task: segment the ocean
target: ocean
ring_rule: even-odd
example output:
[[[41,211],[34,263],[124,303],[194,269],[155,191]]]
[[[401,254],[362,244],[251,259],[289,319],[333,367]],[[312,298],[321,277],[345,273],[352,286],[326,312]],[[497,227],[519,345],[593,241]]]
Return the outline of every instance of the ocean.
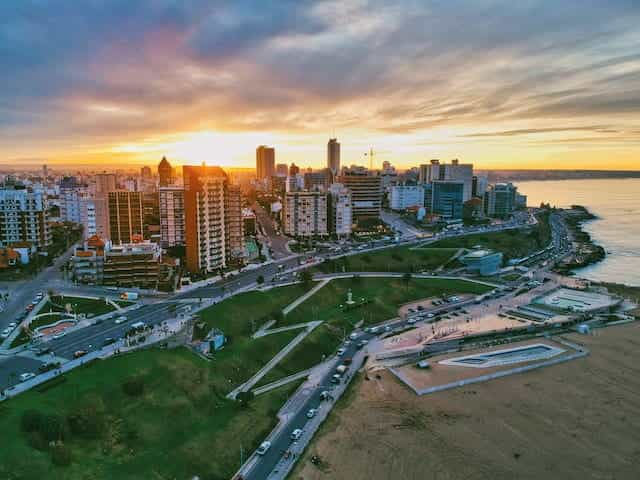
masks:
[[[583,205],[598,218],[583,225],[583,229],[590,234],[594,242],[602,246],[607,254],[603,261],[576,271],[576,275],[595,281],[613,282],[636,286],[640,286],[640,179],[595,179],[589,180],[539,181],[517,182],[519,192],[528,196],[528,206],[536,206],[543,202],[559,207],[568,207],[573,204]]]

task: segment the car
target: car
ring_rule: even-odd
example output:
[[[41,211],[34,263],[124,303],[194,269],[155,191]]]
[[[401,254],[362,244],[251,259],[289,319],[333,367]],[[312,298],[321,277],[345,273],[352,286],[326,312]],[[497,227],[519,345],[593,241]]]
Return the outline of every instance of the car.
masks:
[[[21,382],[24,382],[33,378],[36,376],[35,373],[31,372],[27,372],[20,375],[19,378]]]
[[[35,299],[30,303],[35,306],[36,305],[41,301],[37,299]]]
[[[331,378],[331,383],[338,384],[341,382],[341,376],[338,374],[333,374]]]
[[[311,419],[312,418],[316,415],[317,411],[318,410],[311,408],[313,409],[308,410],[307,415],[306,413],[307,418]]]
[[[368,344],[368,341],[366,340],[362,340],[357,344],[357,348],[362,348]]]
[[[271,446],[271,442],[267,441],[263,441],[265,442],[262,442],[256,451],[256,454],[261,456],[265,454],[269,449]]]
[[[337,355],[340,356],[344,355],[344,354],[346,350],[343,348],[341,348],[337,350]]]
[[[114,323],[117,324],[121,324],[127,321],[127,317],[123,316],[121,316],[117,318]]]
[[[17,324],[16,322],[12,322],[8,324],[7,328],[13,329],[14,328],[18,325]]]
[[[53,336],[52,338],[54,339],[58,339],[64,337],[66,334],[66,332],[62,331],[54,335]]]
[[[39,356],[41,356],[51,352],[52,351],[50,347],[43,347],[36,351],[36,355]]]
[[[79,350],[75,352],[74,353],[74,358],[79,358],[87,354],[87,351],[83,350]]]
[[[299,429],[295,429],[291,434],[291,440],[296,441],[300,438],[303,432],[303,430],[298,428]]]
[[[392,331],[392,327],[390,326],[385,326],[384,328],[384,332],[390,332]]]
[[[412,325],[416,323],[416,319],[415,318],[411,318],[407,320],[407,323],[411,325]]]
[[[427,313],[427,317],[429,318],[433,318],[435,316],[434,313]]]
[[[9,337],[10,333],[10,332],[3,331],[0,335],[1,340],[2,339],[5,339]]]
[[[103,346],[106,346],[114,343],[117,341],[114,338],[110,337],[106,338],[105,339],[103,342]]]
[[[349,337],[350,340],[354,340],[358,338],[358,333],[354,332],[355,333],[351,333]]]
[[[421,305],[419,305],[416,307],[418,311],[420,311],[424,310],[424,307]]]

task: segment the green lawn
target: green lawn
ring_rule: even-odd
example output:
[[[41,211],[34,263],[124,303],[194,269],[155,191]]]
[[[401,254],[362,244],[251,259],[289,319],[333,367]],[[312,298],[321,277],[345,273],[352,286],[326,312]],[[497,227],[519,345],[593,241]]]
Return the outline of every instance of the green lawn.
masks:
[[[402,279],[380,278],[334,279],[306,301],[291,312],[276,326],[306,322],[313,320],[324,320],[323,324],[314,331],[261,380],[261,385],[311,367],[321,361],[323,355],[331,355],[342,341],[344,333],[348,335],[357,323],[361,321],[365,324],[374,324],[396,317],[399,306],[410,301],[444,294],[463,293],[481,294],[491,289],[487,286],[461,280],[431,279],[411,279],[407,285]],[[339,307],[346,299],[348,289],[351,287],[354,301],[365,297],[371,302],[361,307],[346,311]]]
[[[540,249],[545,248],[549,244],[551,237],[550,228],[548,222],[548,214],[541,214],[539,218],[539,224],[531,229],[517,230],[509,230],[501,232],[484,233],[469,235],[447,239],[440,240],[430,245],[431,248],[472,248],[477,245],[499,251],[503,253],[505,261],[526,256]]]
[[[122,479],[156,478],[161,479],[189,479],[197,475],[204,479],[229,479],[238,468],[240,447],[247,456],[276,424],[276,412],[298,385],[294,384],[257,397],[247,408],[237,402],[226,400],[218,385],[225,374],[225,367],[216,361],[206,362],[185,349],[168,351],[146,350],[103,361],[97,361],[66,374],[66,382],[40,393],[34,389],[0,405],[0,435],[2,439],[0,453],[0,478],[20,480],[48,478],[53,480]],[[35,410],[47,415],[47,425],[59,425],[64,447],[57,447],[70,455],[71,463],[67,466],[52,465],[50,448],[39,433],[28,434],[20,430],[22,415],[26,410]],[[132,378],[139,378],[144,388],[139,395],[126,394],[122,385]]]
[[[56,312],[67,312],[66,307],[67,303],[71,305],[71,313],[86,314],[93,314],[93,317],[114,311],[115,309],[111,304],[107,303],[102,299],[97,299],[78,297],[55,295],[50,298],[50,299],[40,310],[41,313],[46,313],[51,311]]]
[[[338,259],[324,262],[318,268],[319,272],[326,273],[368,271],[373,272],[417,272],[435,269],[447,262],[456,252],[457,248],[422,248],[414,246],[401,246],[377,251],[342,257]]]

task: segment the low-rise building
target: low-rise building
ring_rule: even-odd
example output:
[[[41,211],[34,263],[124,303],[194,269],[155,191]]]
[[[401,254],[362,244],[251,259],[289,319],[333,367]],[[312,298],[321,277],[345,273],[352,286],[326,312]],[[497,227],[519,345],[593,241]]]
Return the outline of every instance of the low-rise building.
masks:
[[[496,274],[501,268],[503,257],[503,253],[482,249],[476,249],[460,257],[459,259],[466,267],[468,271],[484,276],[488,276]]]
[[[103,281],[104,285],[120,287],[136,287],[150,289],[157,289],[159,280],[161,255],[160,245],[150,242],[143,242],[139,243],[129,243],[113,246],[105,251]]]
[[[73,279],[78,282],[85,283],[92,283],[101,284],[103,280],[105,243],[100,237],[94,235],[86,240],[81,247],[76,247],[71,262]]]

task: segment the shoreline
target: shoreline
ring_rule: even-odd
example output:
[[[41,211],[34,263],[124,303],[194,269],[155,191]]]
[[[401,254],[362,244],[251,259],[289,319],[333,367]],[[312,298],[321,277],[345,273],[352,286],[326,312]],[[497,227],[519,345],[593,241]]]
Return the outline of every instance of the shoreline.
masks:
[[[596,220],[598,217],[590,212],[587,208],[581,205],[573,205],[568,209],[563,209],[561,213],[577,247],[577,251],[574,257],[571,261],[564,263],[553,269],[558,273],[566,275],[575,275],[578,270],[602,261],[606,258],[606,250],[601,246],[594,242],[590,234],[583,230],[583,224],[590,221]]]

